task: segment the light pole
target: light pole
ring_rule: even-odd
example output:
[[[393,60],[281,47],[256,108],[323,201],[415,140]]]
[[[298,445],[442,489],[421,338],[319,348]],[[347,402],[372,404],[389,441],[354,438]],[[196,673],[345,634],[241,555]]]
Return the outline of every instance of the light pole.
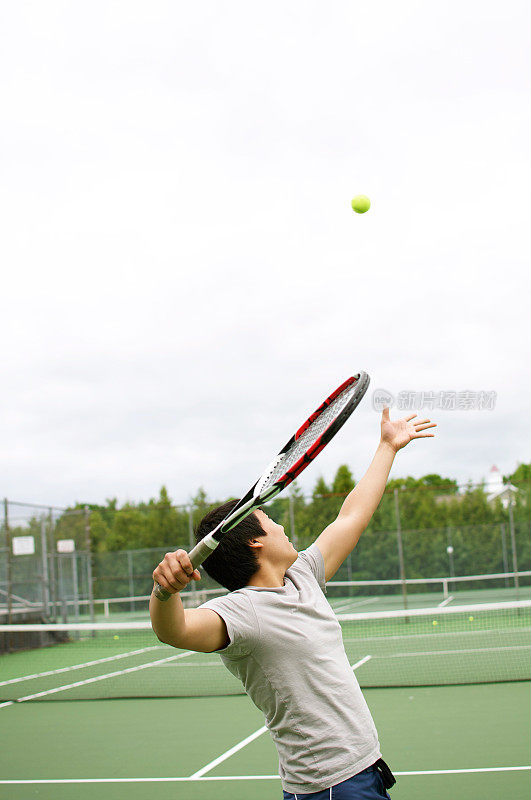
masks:
[[[450,578],[455,578],[454,563],[453,558],[454,550],[453,546],[451,544],[447,546],[446,551],[448,555],[449,559]]]

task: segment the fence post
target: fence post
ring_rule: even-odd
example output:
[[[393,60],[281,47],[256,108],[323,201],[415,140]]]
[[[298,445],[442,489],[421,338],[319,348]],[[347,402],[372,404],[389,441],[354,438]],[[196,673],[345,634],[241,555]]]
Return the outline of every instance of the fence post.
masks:
[[[295,526],[294,503],[294,499],[292,494],[290,494],[288,499],[289,501],[289,511],[290,533],[290,538],[293,545],[296,550],[297,548],[297,536]]]
[[[193,549],[195,543],[194,540],[193,517],[193,505],[188,505],[188,520],[189,542],[189,550]],[[193,605],[195,605],[195,596],[197,589],[196,585],[196,581],[192,580],[189,585],[189,588],[192,593],[193,601]]]
[[[398,494],[398,488],[395,486],[394,493],[396,523],[396,527],[400,575],[400,579],[402,582],[402,592],[404,609],[408,608],[406,579],[404,559],[400,516]]]
[[[512,556],[514,578],[515,594],[517,601],[519,598],[519,584],[518,569],[516,543],[513,510],[513,498],[511,494],[509,494],[509,501],[508,505],[510,534],[511,538]]]
[[[505,523],[500,523],[502,546],[503,572],[508,574],[509,568],[506,537],[506,528]],[[507,588],[509,585],[509,579],[506,575],[505,580],[505,584]]]
[[[57,620],[58,610],[57,585],[57,574],[56,570],[57,564],[57,557],[55,541],[55,537],[53,534],[53,509],[49,506],[48,515],[48,523],[50,534],[51,551],[50,554],[50,573],[51,597],[52,615],[55,622]]]
[[[72,592],[73,596],[74,612],[74,618],[76,623],[79,622],[79,586],[78,581],[77,558],[77,552],[75,551],[71,553],[72,563]]]
[[[85,536],[85,545],[87,553],[87,583],[89,606],[90,621],[94,623],[95,617],[93,587],[92,561],[91,540],[90,517],[90,512],[88,506],[84,505],[84,512]]]
[[[41,524],[40,528],[41,534],[41,550],[42,572],[42,591],[44,614],[47,618],[49,614],[50,598],[49,584],[48,561],[47,535],[46,528],[46,517],[44,514],[41,518]]]
[[[10,625],[12,621],[12,552],[11,537],[9,525],[8,502],[7,498],[4,498],[4,519],[6,543],[7,588],[7,621]]]
[[[58,552],[58,574],[59,596],[59,601],[61,605],[61,611],[62,619],[63,623],[67,623],[68,619],[68,612],[67,603],[64,585],[63,574],[63,554]]]
[[[449,559],[450,577],[455,577],[454,560],[454,549],[452,544],[451,533],[451,527],[447,525],[447,552]],[[453,588],[455,591],[455,584]]]
[[[128,549],[127,554],[128,570],[128,574],[129,594],[131,598],[134,597],[134,587],[133,566],[132,551]],[[135,602],[133,599],[131,602],[131,610],[134,611],[136,610],[135,606]]]

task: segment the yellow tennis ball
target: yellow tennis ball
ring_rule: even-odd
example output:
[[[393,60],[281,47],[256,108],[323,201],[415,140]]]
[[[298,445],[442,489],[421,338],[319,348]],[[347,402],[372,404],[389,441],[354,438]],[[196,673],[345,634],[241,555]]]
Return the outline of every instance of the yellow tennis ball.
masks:
[[[474,617],[473,616],[469,616],[469,621],[473,621],[474,619]]]
[[[439,623],[438,622],[437,620],[433,620],[432,624],[435,626]]]
[[[119,636],[118,635],[114,635],[114,640],[118,640],[119,638]]]
[[[370,207],[370,201],[368,197],[364,195],[357,195],[352,199],[351,204],[352,208],[355,212],[360,214],[364,213],[368,211]]]

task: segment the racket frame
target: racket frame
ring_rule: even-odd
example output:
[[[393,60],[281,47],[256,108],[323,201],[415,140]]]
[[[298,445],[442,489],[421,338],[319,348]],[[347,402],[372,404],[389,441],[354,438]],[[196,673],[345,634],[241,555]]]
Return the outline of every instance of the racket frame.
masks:
[[[341,428],[361,401],[368,387],[370,379],[366,372],[361,372],[343,382],[312,414],[289,440],[263,472],[261,476],[227,516],[190,551],[189,556],[194,569],[198,568],[215,549],[223,537],[227,533],[259,507],[275,497],[297,478],[300,473],[313,461]],[[293,445],[311,425],[341,393],[356,382],[359,387],[338,415],[293,466],[271,485],[263,488],[269,475]],[[156,597],[163,602],[167,600],[173,595],[157,583],[153,591]]]

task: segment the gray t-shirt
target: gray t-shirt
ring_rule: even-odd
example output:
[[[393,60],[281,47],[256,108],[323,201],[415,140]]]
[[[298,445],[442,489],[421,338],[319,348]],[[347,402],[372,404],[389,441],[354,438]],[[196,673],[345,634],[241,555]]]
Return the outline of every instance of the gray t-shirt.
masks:
[[[246,692],[264,715],[279,755],[279,772],[284,790],[294,793],[309,793],[326,789],[356,774],[374,763],[381,756],[376,728],[344,649],[340,626],[325,596],[325,573],[323,556],[314,543],[300,555],[286,573],[283,587],[266,588],[250,586],[209,601],[201,607],[215,610],[226,623],[230,644],[218,652],[229,671],[241,680]]]

